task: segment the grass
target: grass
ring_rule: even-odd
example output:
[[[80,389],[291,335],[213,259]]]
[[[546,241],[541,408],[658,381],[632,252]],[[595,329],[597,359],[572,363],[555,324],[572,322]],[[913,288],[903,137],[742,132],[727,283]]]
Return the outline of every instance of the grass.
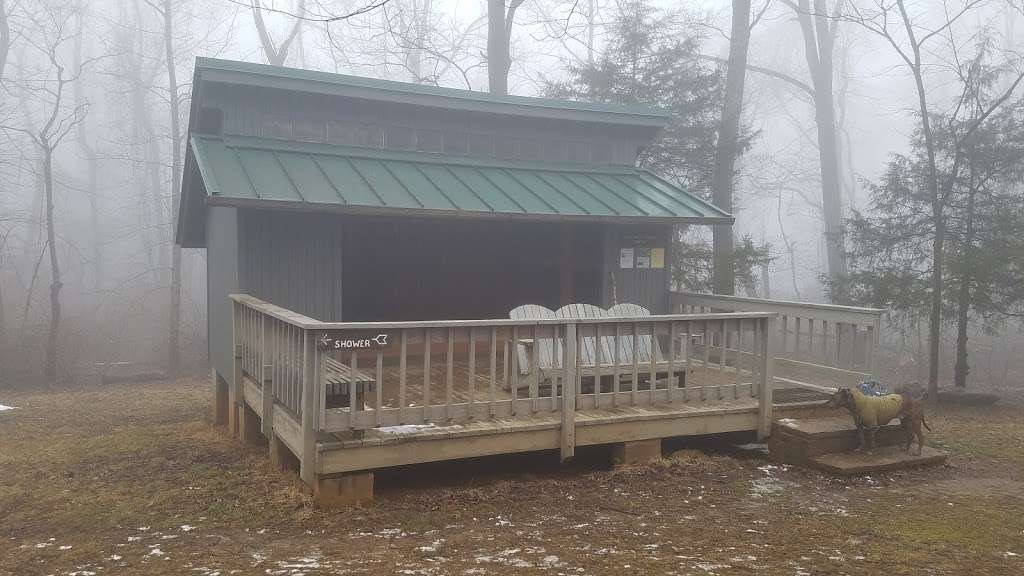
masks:
[[[532,454],[397,469],[377,474],[377,500],[372,507],[326,512],[313,509],[294,474],[270,469],[265,448],[241,445],[206,421],[210,388],[205,381],[183,380],[87,390],[1,396],[0,403],[19,407],[0,414],[0,575],[63,574],[312,574],[696,574],[962,574],[1024,573],[1024,541],[1024,417],[1018,404],[982,408],[943,407],[930,413],[934,442],[952,451],[949,467],[841,480],[794,468],[778,468],[750,456],[685,449],[649,465],[610,471],[604,450],[583,450],[574,464],[560,467],[554,454]]]

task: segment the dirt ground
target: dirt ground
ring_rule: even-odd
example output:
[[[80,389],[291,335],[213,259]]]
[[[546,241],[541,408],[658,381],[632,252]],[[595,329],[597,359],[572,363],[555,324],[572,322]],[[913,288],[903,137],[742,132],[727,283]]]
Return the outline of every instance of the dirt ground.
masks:
[[[931,444],[952,451],[946,467],[843,480],[769,463],[759,456],[708,447],[681,446],[658,463],[611,471],[604,450],[584,451],[573,465],[559,466],[553,453],[397,469],[377,474],[377,502],[368,508],[326,512],[313,510],[295,475],[271,470],[264,448],[240,445],[206,422],[210,385],[199,379],[41,394],[0,394],[0,404],[18,407],[0,412],[0,575],[187,574],[203,576],[249,574],[485,575],[490,574],[789,574],[1024,574],[1024,404],[1019,395],[990,408],[931,407]]]

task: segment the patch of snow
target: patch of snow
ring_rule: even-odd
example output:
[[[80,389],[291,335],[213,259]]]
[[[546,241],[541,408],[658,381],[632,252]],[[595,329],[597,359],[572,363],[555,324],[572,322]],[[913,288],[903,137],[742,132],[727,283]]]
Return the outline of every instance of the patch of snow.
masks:
[[[793,484],[770,476],[751,481],[751,492],[756,497],[761,497],[774,496],[780,494]]]
[[[732,567],[727,564],[721,564],[705,562],[700,562],[694,566],[708,573],[716,573],[713,571]]]
[[[0,404],[0,412],[16,409],[17,409],[17,407]]]
[[[1008,551],[1004,552],[1004,557],[1009,558],[1015,557],[1019,557],[1021,555],[1020,554],[1012,552],[1013,551]]]
[[[778,423],[786,426],[794,428],[798,428],[799,424],[797,420],[790,418],[786,418],[777,420]]]
[[[437,432],[447,432],[462,429],[461,425],[455,425],[443,427],[439,427],[432,423],[420,425],[402,425],[377,428],[377,432],[386,435],[394,435],[398,436],[415,434],[426,431]]]
[[[421,546],[416,549],[421,552],[430,553],[437,552],[437,551],[443,543],[445,541],[442,539],[438,539],[429,545]]]
[[[514,556],[522,550],[519,548],[513,548],[504,550],[493,555],[481,555],[476,557],[475,560],[478,563],[495,563],[520,568],[533,568],[533,564],[521,558]]]
[[[70,545],[62,545],[57,549],[63,551],[70,550],[74,547]]]
[[[165,554],[159,547],[155,546],[151,546],[151,549],[148,555],[149,556],[164,556]]]
[[[187,524],[183,525],[182,525],[178,528],[183,532],[189,532],[195,529],[195,527]]]

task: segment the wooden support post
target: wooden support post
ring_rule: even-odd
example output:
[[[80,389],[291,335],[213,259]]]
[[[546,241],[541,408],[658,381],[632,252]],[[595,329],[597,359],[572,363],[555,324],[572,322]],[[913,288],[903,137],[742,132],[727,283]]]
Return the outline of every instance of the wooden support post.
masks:
[[[577,391],[576,365],[577,361],[577,326],[574,322],[565,325],[565,356],[563,365],[564,373],[562,384],[562,405],[560,455],[562,463],[575,455],[575,407]]]
[[[211,414],[211,420],[215,426],[226,425],[228,421],[229,407],[229,387],[227,382],[218,374],[215,368],[211,370],[211,377],[213,388],[213,398]]]
[[[615,467],[641,463],[661,458],[661,439],[650,439],[648,440],[636,441],[617,443],[612,445],[612,462]]]
[[[299,460],[291,451],[287,446],[275,433],[271,433],[269,440],[269,458],[272,466],[277,469],[298,472],[300,471],[300,465]]]
[[[758,425],[758,440],[764,440],[769,437],[772,423],[772,394],[774,379],[774,337],[773,339],[775,316],[760,321],[764,323],[764,329],[760,331],[761,342],[757,343],[762,353],[760,374],[761,380],[761,388],[759,396]]]
[[[314,503],[318,508],[325,509],[339,508],[368,503],[372,502],[374,477],[373,472],[360,472],[341,476],[327,477],[316,477],[312,487]]]
[[[240,430],[239,426],[242,397],[243,376],[242,367],[242,358],[243,350],[242,345],[236,343],[234,347],[234,362],[232,379],[232,383],[229,387],[228,433],[233,437],[239,437]]]
[[[247,404],[243,401],[239,409],[239,417],[240,415],[239,430],[240,437],[245,443],[256,444],[261,443],[263,436],[262,437],[259,417],[255,411]]]
[[[262,415],[261,432],[266,438],[271,439],[273,435],[273,423],[274,397],[272,375],[273,373],[272,366],[268,364],[264,364],[262,371],[263,375],[261,392],[262,406]]]
[[[316,442],[318,429],[319,385],[319,361],[315,338],[315,334],[309,330],[302,330],[302,352],[301,356],[302,366],[302,411],[301,415],[302,435],[302,448],[300,458],[301,463],[300,476],[302,480],[315,491],[316,487]]]

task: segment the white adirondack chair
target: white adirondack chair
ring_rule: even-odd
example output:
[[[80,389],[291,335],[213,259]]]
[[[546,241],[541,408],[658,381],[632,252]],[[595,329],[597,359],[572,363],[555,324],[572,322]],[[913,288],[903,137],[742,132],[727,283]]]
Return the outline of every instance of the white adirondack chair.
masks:
[[[661,348],[657,338],[652,338],[652,334],[638,334],[636,347],[637,363],[643,366],[649,366],[653,353],[656,364],[666,361],[666,357],[662,353]],[[630,303],[621,303],[608,308],[607,317],[638,317],[651,316],[650,311],[642,306]],[[632,365],[634,347],[632,333],[620,336],[618,344],[620,349],[619,363]]]
[[[520,374],[524,375],[530,373],[533,356],[532,347],[536,346],[538,350],[538,362],[541,367],[547,367],[562,366],[561,342],[542,335],[538,338],[521,338],[515,343],[517,359]],[[544,306],[532,304],[527,304],[516,307],[509,312],[510,319],[519,320],[556,319],[556,313]]]

